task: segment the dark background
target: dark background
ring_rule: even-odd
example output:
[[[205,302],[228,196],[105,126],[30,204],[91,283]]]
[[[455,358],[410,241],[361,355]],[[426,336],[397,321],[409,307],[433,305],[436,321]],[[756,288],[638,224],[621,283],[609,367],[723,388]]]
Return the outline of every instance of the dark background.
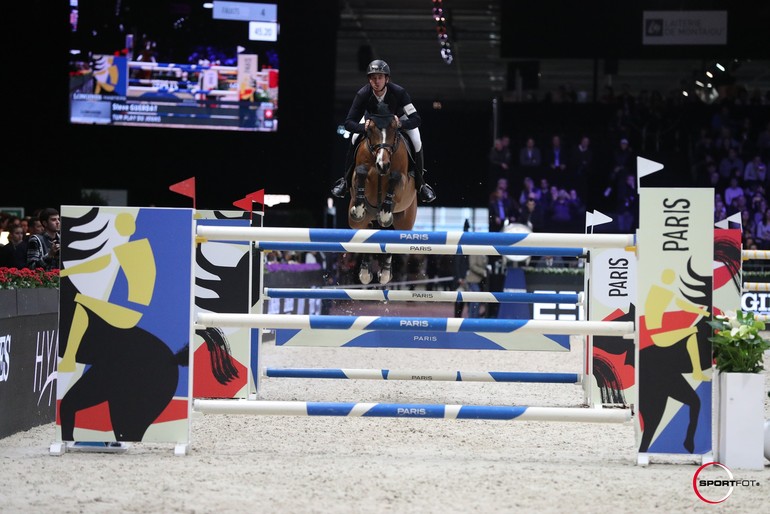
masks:
[[[554,0],[502,1],[501,56],[510,58],[547,57],[570,58],[642,58],[649,59],[694,58],[767,58],[768,54],[766,33],[770,14],[770,3],[757,0],[742,2],[723,0],[639,0],[628,2],[612,0],[591,0],[583,2],[573,2]],[[684,45],[674,46],[643,46],[639,33],[643,11],[672,11],[677,10],[690,11],[707,10],[728,11],[727,23],[728,33],[727,43],[724,47]]]
[[[336,139],[334,113],[335,29],[338,13],[337,2],[326,0],[303,3],[302,9],[290,8],[287,1],[278,1],[281,32],[279,43],[280,64],[281,126],[278,134],[182,129],[72,125],[68,123],[67,51],[69,47],[68,1],[34,0],[26,4],[25,11],[39,13],[34,26],[19,33],[18,54],[26,69],[35,68],[35,79],[15,83],[18,88],[11,105],[13,124],[6,124],[11,142],[7,147],[6,171],[19,188],[2,187],[0,204],[7,206],[24,206],[28,212],[41,207],[80,203],[80,189],[129,189],[129,205],[146,206],[191,207],[190,199],[168,191],[168,185],[196,176],[197,209],[227,209],[247,194],[263,188],[269,193],[288,194],[300,205],[325,202],[330,183],[330,164]]]
[[[5,179],[0,187],[0,205],[25,207],[28,213],[42,207],[81,203],[81,189],[128,189],[128,205],[145,206],[191,207],[190,199],[168,191],[168,185],[196,176],[198,209],[230,209],[235,201],[256,190],[292,195],[292,206],[268,210],[268,224],[300,226],[321,226],[331,183],[341,174],[346,144],[335,132],[343,120],[354,91],[335,99],[336,34],[341,6],[337,0],[302,2],[277,0],[280,23],[280,124],[278,134],[137,127],[105,127],[68,124],[67,51],[69,47],[68,1],[33,0],[10,7],[7,51],[13,56],[3,76],[12,77],[13,62],[21,63],[17,79],[7,81],[15,90],[8,95],[4,173]],[[514,58],[589,56],[604,58],[630,56],[655,58],[652,53],[642,55],[639,42],[629,40],[623,23],[608,23],[625,12],[625,19],[642,7],[601,0],[580,4],[551,0],[535,2],[502,1],[502,55]],[[428,99],[414,99],[423,120],[422,136],[426,150],[427,177],[440,194],[436,206],[485,206],[489,191],[485,182],[466,178],[484,173],[493,135],[491,101],[456,102],[436,112]],[[528,132],[536,134],[544,147],[554,128],[584,132],[599,142],[612,111],[600,106],[576,105],[558,112],[551,106],[516,104],[504,106],[507,124],[502,130],[511,134],[514,154]],[[768,4],[751,2],[730,7],[726,1],[677,2],[676,9],[706,8],[729,9],[730,39],[727,51],[767,56]],[[645,149],[644,157],[666,163],[668,185],[689,185],[689,167],[684,150],[689,141],[682,140],[676,145]],[[711,114],[705,106],[693,105],[683,114],[694,128]],[[644,8],[672,7],[669,2],[645,2]],[[677,49],[690,54],[704,49]],[[601,159],[602,145],[593,146]],[[518,128],[525,120],[526,132]]]

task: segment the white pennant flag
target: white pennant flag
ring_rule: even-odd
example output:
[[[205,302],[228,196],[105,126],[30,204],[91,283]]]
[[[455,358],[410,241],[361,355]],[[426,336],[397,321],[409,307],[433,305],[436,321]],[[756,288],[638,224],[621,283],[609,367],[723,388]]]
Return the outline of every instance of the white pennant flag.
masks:
[[[654,173],[664,168],[664,165],[641,157],[637,157],[637,191],[641,186],[641,178]]]
[[[595,209],[592,216],[592,226],[596,226],[612,222],[614,219],[606,215]]]
[[[720,221],[715,223],[715,227],[723,229],[729,229],[729,224],[734,223],[738,225],[738,226],[742,228],[741,212],[737,212],[732,215]]]

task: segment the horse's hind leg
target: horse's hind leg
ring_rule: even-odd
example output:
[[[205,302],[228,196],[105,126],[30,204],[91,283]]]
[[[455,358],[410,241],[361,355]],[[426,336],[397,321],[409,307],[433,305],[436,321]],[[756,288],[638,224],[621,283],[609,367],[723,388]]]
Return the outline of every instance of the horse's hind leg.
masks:
[[[698,420],[701,408],[701,403],[700,398],[697,393],[684,378],[679,378],[675,382],[670,393],[671,398],[685,404],[689,409],[689,420],[683,445],[688,452],[692,454],[695,448],[695,435],[698,425]]]
[[[62,441],[74,441],[74,432],[77,413],[82,410],[100,404],[108,399],[106,392],[106,377],[99,370],[99,366],[90,366],[65,394],[60,403],[59,410],[62,437]]]
[[[358,222],[362,221],[366,213],[365,200],[366,179],[368,174],[368,168],[364,163],[355,167],[355,175],[354,177],[356,189],[355,199],[349,213],[351,220]]]

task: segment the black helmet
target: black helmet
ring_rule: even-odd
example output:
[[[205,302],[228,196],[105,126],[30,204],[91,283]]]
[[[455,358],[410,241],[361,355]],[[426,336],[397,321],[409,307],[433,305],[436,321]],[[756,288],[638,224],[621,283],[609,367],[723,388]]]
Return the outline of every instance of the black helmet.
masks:
[[[391,75],[390,74],[390,70],[389,66],[385,61],[381,60],[373,60],[367,67],[367,76],[372,74],[381,73],[387,76]]]

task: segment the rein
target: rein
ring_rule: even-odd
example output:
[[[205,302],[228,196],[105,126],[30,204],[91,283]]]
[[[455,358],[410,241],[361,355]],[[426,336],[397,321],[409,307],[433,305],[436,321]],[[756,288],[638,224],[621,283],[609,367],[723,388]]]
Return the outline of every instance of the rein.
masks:
[[[398,149],[401,138],[401,135],[396,128],[396,136],[393,144],[384,143],[372,144],[370,137],[370,131],[367,131],[367,135],[366,139],[367,147],[371,154],[376,154],[380,149],[384,149],[392,156]]]

